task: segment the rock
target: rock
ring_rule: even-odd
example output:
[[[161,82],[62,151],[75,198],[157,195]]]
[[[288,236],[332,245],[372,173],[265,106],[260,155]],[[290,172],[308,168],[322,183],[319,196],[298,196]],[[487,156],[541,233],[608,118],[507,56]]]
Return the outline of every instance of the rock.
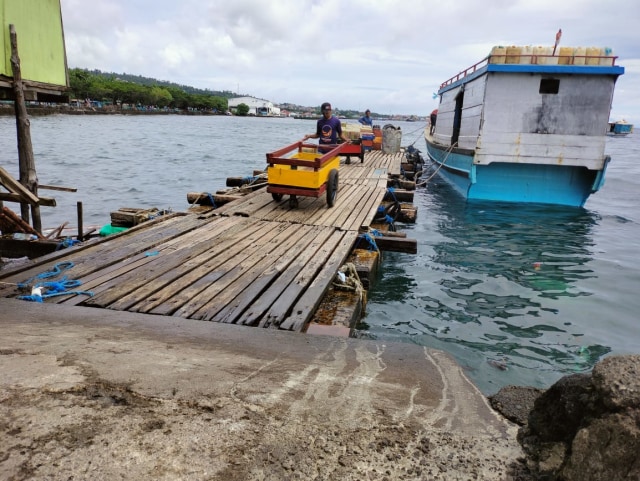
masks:
[[[496,393],[488,398],[492,407],[507,419],[521,426],[526,425],[529,414],[533,408],[535,400],[545,391],[533,387],[511,386],[505,386]]]
[[[536,399],[526,425],[519,430],[518,439],[527,455],[529,468],[542,479],[553,481],[608,481],[640,479],[640,371],[640,355],[614,356],[605,359],[595,366],[592,373],[567,376],[561,379]]]

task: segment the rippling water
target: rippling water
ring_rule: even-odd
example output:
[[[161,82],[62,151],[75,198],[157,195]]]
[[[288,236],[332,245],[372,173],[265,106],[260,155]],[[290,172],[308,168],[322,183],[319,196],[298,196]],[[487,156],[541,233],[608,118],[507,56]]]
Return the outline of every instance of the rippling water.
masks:
[[[370,296],[360,335],[439,348],[452,353],[482,390],[489,394],[508,384],[547,386],[566,373],[588,371],[603,355],[639,352],[640,332],[636,326],[640,304],[639,215],[638,206],[640,141],[638,132],[626,138],[609,138],[606,149],[612,158],[604,188],[579,209],[485,203],[466,203],[436,177],[415,194],[419,222],[401,228],[418,241],[418,255],[385,253],[380,277]],[[167,116],[55,116],[30,119],[39,183],[78,187],[78,193],[43,191],[39,194],[57,198],[57,208],[42,208],[44,227],[54,227],[66,221],[75,226],[76,202],[83,202],[85,226],[109,223],[109,213],[121,207],[151,207],[187,210],[187,192],[212,192],[225,186],[226,177],[247,175],[265,167],[265,154],[314,132],[315,122],[289,119]],[[2,166],[18,175],[14,118],[0,117]],[[394,123],[402,127],[404,147],[413,142],[418,149],[425,151],[419,123]]]

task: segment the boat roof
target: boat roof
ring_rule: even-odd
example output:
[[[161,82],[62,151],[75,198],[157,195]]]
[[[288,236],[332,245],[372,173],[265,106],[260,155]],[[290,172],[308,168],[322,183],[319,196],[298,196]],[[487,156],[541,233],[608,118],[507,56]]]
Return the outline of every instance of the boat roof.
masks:
[[[479,62],[454,76],[441,84],[438,94],[446,92],[483,75],[489,72],[522,73],[553,74],[603,75],[611,75],[618,76],[624,74],[624,67],[615,65],[615,59],[618,57],[611,57],[612,61],[612,65],[572,65],[547,64],[517,64],[489,63],[491,54]]]

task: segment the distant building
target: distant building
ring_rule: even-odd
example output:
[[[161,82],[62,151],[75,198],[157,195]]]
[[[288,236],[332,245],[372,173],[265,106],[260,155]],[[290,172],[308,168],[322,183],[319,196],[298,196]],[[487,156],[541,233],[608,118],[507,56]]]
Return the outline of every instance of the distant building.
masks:
[[[249,115],[260,116],[280,116],[281,114],[280,108],[274,106],[272,102],[262,99],[246,96],[244,97],[237,97],[228,100],[228,104],[229,110],[235,113],[239,104],[246,104],[249,108]]]

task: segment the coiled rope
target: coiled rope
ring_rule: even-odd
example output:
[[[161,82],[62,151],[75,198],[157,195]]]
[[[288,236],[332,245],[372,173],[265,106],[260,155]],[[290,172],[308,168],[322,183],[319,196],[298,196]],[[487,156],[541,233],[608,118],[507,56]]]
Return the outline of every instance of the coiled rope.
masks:
[[[76,294],[74,295],[83,295],[94,296],[93,292],[70,290],[81,285],[81,281],[77,280],[71,280],[64,276],[56,281],[47,281],[37,282],[38,280],[47,279],[59,276],[62,272],[73,267],[73,263],[69,261],[66,261],[55,264],[51,271],[46,271],[18,284],[18,287],[23,289],[31,287],[31,295],[26,295],[18,296],[17,299],[35,302],[43,302],[44,299],[56,296]]]

